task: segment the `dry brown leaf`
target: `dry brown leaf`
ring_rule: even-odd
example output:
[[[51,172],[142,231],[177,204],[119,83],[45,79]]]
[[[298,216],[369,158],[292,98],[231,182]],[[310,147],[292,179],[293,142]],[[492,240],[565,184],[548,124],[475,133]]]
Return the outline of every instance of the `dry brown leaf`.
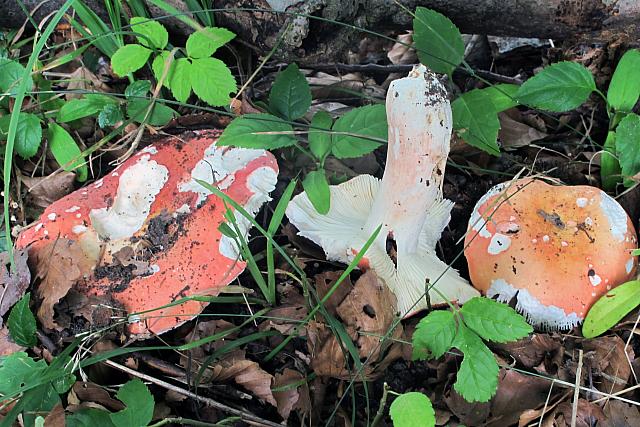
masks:
[[[44,327],[50,330],[56,329],[61,330],[65,325],[59,325],[54,319],[55,315],[54,306],[63,298],[76,283],[91,276],[93,268],[98,260],[90,257],[82,248],[79,242],[65,239],[57,239],[40,249],[34,256],[36,276],[40,281],[36,289],[36,296],[42,300],[37,314]]]
[[[529,145],[532,141],[540,140],[548,135],[538,130],[511,117],[505,112],[498,113],[500,124],[500,129],[498,135],[498,137],[503,147],[508,150],[517,148]]]
[[[84,67],[79,67],[69,75],[67,87],[68,91],[101,92],[111,92],[110,87],[106,85],[103,81],[88,69]],[[80,93],[67,93],[66,98],[68,99],[79,98],[83,95]]]
[[[119,411],[125,408],[124,404],[120,401],[111,397],[110,393],[104,388],[92,382],[81,382],[79,381],[74,384],[72,389],[80,404],[89,402],[99,404],[104,407],[109,409],[111,411]]]
[[[57,200],[72,192],[74,188],[75,177],[75,173],[63,171],[46,177],[37,177],[33,178],[24,176],[20,178],[22,182],[28,190],[27,197],[27,202],[31,205],[42,208],[45,208]]]
[[[0,356],[7,356],[16,352],[24,350],[26,348],[17,344],[11,340],[8,329],[5,325],[0,328]]]
[[[599,425],[599,427],[640,427],[640,411],[637,406],[627,404],[618,400],[612,399],[606,403],[603,411],[606,418]]]
[[[5,252],[0,253],[0,327],[2,324],[2,316],[23,296],[31,281],[31,274],[27,264],[28,254],[26,250],[14,250],[14,264],[9,268],[9,255]]]
[[[527,368],[532,368],[537,366],[544,362],[545,358],[553,355],[561,351],[562,347],[561,337],[556,334],[552,335],[546,334],[533,334],[520,340],[503,344],[492,344],[492,348],[507,353],[519,363],[523,365]]]
[[[292,306],[286,305],[282,305],[271,310],[268,315],[269,318],[260,324],[260,331],[271,330],[279,331],[283,335],[289,335],[294,333],[294,329],[306,316],[308,312],[305,305],[296,305]],[[300,327],[298,335],[303,337],[305,334],[305,329]]]
[[[627,354],[625,354],[625,342],[617,335],[607,336],[584,341],[583,345],[585,352],[592,352],[591,354],[587,353],[587,357],[591,357],[592,361],[592,366],[595,370],[594,374],[599,375],[602,379],[600,383],[596,382],[595,385],[598,390],[608,393],[615,393],[625,388],[631,372],[629,360],[634,360],[633,350],[630,345],[626,348]]]
[[[275,375],[274,382],[274,388],[282,388],[282,391],[274,391],[273,395],[277,403],[277,408],[278,412],[285,421],[289,418],[291,411],[298,408],[304,414],[308,414],[311,407],[308,385],[303,381],[305,377],[299,371],[287,368],[281,373]]]
[[[417,55],[415,49],[411,46],[413,45],[412,32],[410,31],[406,33],[398,35],[396,39],[397,41],[386,55],[392,64],[413,64],[417,62]]]
[[[58,403],[46,416],[44,419],[44,425],[47,427],[65,427],[65,412],[63,407],[61,403]]]
[[[463,424],[473,426],[481,425],[485,419],[486,420],[490,413],[490,403],[472,403],[467,401],[454,390],[452,388],[450,394],[444,398],[444,400],[450,410]]]
[[[330,314],[335,315],[337,314],[337,308],[351,291],[353,286],[349,277],[346,277],[325,302],[324,305],[326,309]],[[325,271],[314,276],[315,287],[319,298],[324,298],[335,284],[343,272],[341,271]]]
[[[257,397],[277,407],[277,403],[271,390],[273,380],[273,376],[265,371],[255,362],[245,358],[245,352],[242,350],[237,350],[225,355],[223,359],[211,367],[212,376],[211,381],[223,381],[232,380],[236,383],[252,393]]]
[[[577,417],[575,427],[590,427],[597,425],[605,419],[604,413],[598,405],[583,399],[579,399],[577,406]],[[573,402],[566,401],[559,404],[551,416],[547,418],[546,422],[553,421],[555,422],[555,426],[560,427],[571,426],[572,413],[573,407]]]

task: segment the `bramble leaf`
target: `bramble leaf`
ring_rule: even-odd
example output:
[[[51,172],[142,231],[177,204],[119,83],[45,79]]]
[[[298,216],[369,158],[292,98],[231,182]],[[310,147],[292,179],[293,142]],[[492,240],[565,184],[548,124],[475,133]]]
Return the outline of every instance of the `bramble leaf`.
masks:
[[[525,337],[534,330],[525,320],[525,319],[512,308],[507,305],[488,298],[480,297],[474,297],[465,303],[462,307],[460,311],[464,318],[464,322],[467,326],[481,337],[486,340],[502,343],[509,341],[513,341]]]
[[[164,26],[157,21],[143,17],[132,17],[130,21],[131,29],[133,32],[141,34],[141,36],[136,35],[138,42],[145,47],[159,49],[164,49],[168,42],[168,33]]]
[[[8,319],[8,326],[10,335],[14,342],[19,345],[25,347],[32,347],[37,344],[36,333],[36,320],[29,307],[30,297],[30,293],[26,293],[12,308]]]
[[[442,73],[451,74],[456,67],[461,63],[464,57],[464,43],[459,30],[447,17],[435,11],[422,7],[417,7],[413,23],[413,38],[418,57],[421,63],[425,64],[435,72]]]
[[[121,77],[125,76],[128,74],[136,71],[143,67],[149,58],[152,51],[146,47],[136,44],[127,44],[118,49],[111,58],[111,65],[114,73]]]
[[[297,65],[292,63],[284,70],[278,74],[272,86],[269,97],[269,108],[272,113],[286,120],[292,121],[301,117],[305,114],[311,105],[312,97],[308,82],[305,77],[299,70]]]
[[[33,80],[30,73],[18,62],[5,58],[0,58],[0,92],[7,93],[11,96],[15,96],[19,85],[21,84],[21,80],[26,77],[29,81],[27,85],[27,90],[30,91],[33,85]]]
[[[207,27],[191,34],[187,40],[186,45],[187,54],[191,58],[203,58],[210,57],[219,48],[236,37],[234,33],[224,28],[214,27]]]
[[[413,346],[413,360],[420,360],[430,358],[438,358],[451,348],[456,333],[457,327],[454,315],[451,311],[436,310],[430,313],[419,322],[414,333],[412,338]]]
[[[116,427],[134,427],[147,426],[153,417],[153,412],[155,404],[154,399],[147,387],[141,380],[136,378],[123,385],[117,392],[116,397],[126,405],[126,408],[121,411],[110,414],[111,420]]]
[[[390,405],[389,414],[393,422],[393,427],[432,427],[436,425],[435,412],[430,399],[422,393],[416,392],[410,392],[399,395]]]
[[[565,61],[550,65],[525,82],[516,93],[516,97],[520,103],[545,110],[556,112],[568,111],[576,108],[586,101],[589,96],[596,88],[595,82],[591,73],[588,69],[579,63]]]
[[[26,159],[32,157],[37,153],[42,141],[42,130],[39,117],[34,114],[20,112],[18,118],[18,122],[16,130],[15,145],[15,150],[22,158]],[[6,116],[8,120],[11,116]]]
[[[147,115],[147,112],[149,107],[153,101],[150,99],[136,99],[128,102],[127,107],[127,115],[134,121],[140,123],[144,122],[154,126],[164,126],[172,119],[178,115],[176,111],[165,105],[157,101],[154,102],[151,112]]]
[[[119,105],[109,104],[104,107],[98,114],[98,123],[101,128],[108,126],[113,126],[120,121],[123,120],[123,115]]]
[[[463,94],[451,103],[453,118],[453,128],[457,131],[458,135],[470,145],[483,150],[493,155],[499,155],[500,151],[497,142],[497,137],[500,125],[495,107],[491,99],[490,95],[483,91],[475,90]]]
[[[332,138],[330,131],[333,121],[332,117],[325,111],[319,111],[312,117],[311,126],[308,132],[308,140],[309,148],[313,155],[320,161],[324,159],[331,152]],[[327,131],[323,131],[324,128]]]
[[[200,59],[194,59],[190,67],[191,77],[191,82],[193,90],[198,97],[212,106],[223,106],[228,104],[230,100],[230,93],[237,91],[235,79],[226,65],[221,61],[215,58],[202,58]]]
[[[380,104],[355,108],[348,112],[336,120],[333,126],[333,131],[338,133],[332,134],[332,154],[338,158],[349,158],[358,157],[373,151],[381,145],[381,143],[364,137],[372,137],[386,140],[387,134],[387,123],[385,106]]]
[[[218,141],[218,146],[232,146],[245,148],[262,149],[270,150],[294,145],[297,142],[293,135],[293,127],[279,118],[269,114],[247,114],[233,120],[225,129]]]
[[[499,368],[497,363],[493,354],[476,333],[462,324],[460,324],[453,345],[455,347],[462,351],[464,355],[463,361],[457,374],[457,378],[454,388],[464,399],[470,402],[487,402],[495,393],[497,388]]]

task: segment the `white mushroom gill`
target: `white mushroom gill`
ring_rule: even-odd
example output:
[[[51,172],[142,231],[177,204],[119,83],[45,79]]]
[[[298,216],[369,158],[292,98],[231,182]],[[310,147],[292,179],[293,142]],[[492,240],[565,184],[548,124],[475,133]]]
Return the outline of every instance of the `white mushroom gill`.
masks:
[[[382,181],[367,175],[362,175],[343,184],[331,187],[331,208],[326,215],[317,214],[304,192],[293,199],[286,212],[289,219],[298,229],[300,234],[321,245],[329,259],[349,263],[378,227],[382,226],[381,231],[365,256],[369,265],[396,295],[398,302],[398,311],[404,316],[427,307],[425,295],[426,283],[432,283],[438,292],[432,290],[429,296],[431,304],[441,304],[448,300],[463,302],[479,293],[436,256],[435,246],[449,220],[453,203],[442,198],[442,181],[450,143],[452,119],[450,106],[445,89],[435,75],[421,65],[414,68],[408,77],[393,81],[387,95],[387,119],[389,126],[387,161]]]

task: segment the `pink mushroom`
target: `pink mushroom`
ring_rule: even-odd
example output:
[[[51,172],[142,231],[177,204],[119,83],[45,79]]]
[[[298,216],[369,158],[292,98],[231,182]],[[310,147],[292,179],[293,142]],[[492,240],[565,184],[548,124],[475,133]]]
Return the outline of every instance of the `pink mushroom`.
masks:
[[[47,208],[36,225],[23,232],[17,240],[17,247],[29,247],[30,256],[34,256],[60,238],[78,242],[87,258],[96,260],[96,268],[91,276],[75,284],[75,290],[87,296],[104,296],[121,304],[129,314],[154,309],[184,297],[196,295],[216,295],[243,271],[245,263],[241,260],[234,240],[221,234],[217,227],[224,221],[225,207],[221,199],[195,181],[202,180],[214,185],[254,215],[267,200],[277,181],[278,168],[274,156],[263,150],[217,147],[216,142],[221,132],[215,130],[199,132],[181,137],[169,137],[142,150],[102,179],[55,202]],[[205,302],[190,301],[135,317],[129,327],[131,333],[140,337],[169,330],[199,314],[205,306]],[[144,261],[147,269],[123,280],[113,280],[108,272],[121,267],[117,260],[123,248],[129,248],[135,260]],[[240,229],[246,235],[251,223],[239,213],[234,214]]]

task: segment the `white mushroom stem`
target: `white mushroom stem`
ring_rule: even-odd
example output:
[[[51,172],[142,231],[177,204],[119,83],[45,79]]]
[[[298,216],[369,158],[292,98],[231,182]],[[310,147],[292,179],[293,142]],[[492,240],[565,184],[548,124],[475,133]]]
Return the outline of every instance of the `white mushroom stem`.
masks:
[[[379,226],[381,231],[365,255],[363,266],[368,264],[396,295],[399,314],[406,316],[427,307],[425,292],[427,283],[434,284],[437,290],[429,293],[430,302],[435,305],[444,303],[448,300],[462,302],[480,294],[436,256],[435,246],[449,219],[453,203],[442,198],[442,180],[449,147],[452,124],[451,110],[444,88],[435,75],[420,64],[405,78],[393,82],[387,94],[387,115],[389,127],[388,150],[385,172],[381,181],[369,175],[361,175],[343,184],[331,187],[331,208],[326,215],[318,214],[304,193],[295,197],[287,209],[287,216],[298,229],[300,234],[321,245],[329,259],[349,263]],[[391,257],[387,251],[389,241],[395,242],[395,257]]]

